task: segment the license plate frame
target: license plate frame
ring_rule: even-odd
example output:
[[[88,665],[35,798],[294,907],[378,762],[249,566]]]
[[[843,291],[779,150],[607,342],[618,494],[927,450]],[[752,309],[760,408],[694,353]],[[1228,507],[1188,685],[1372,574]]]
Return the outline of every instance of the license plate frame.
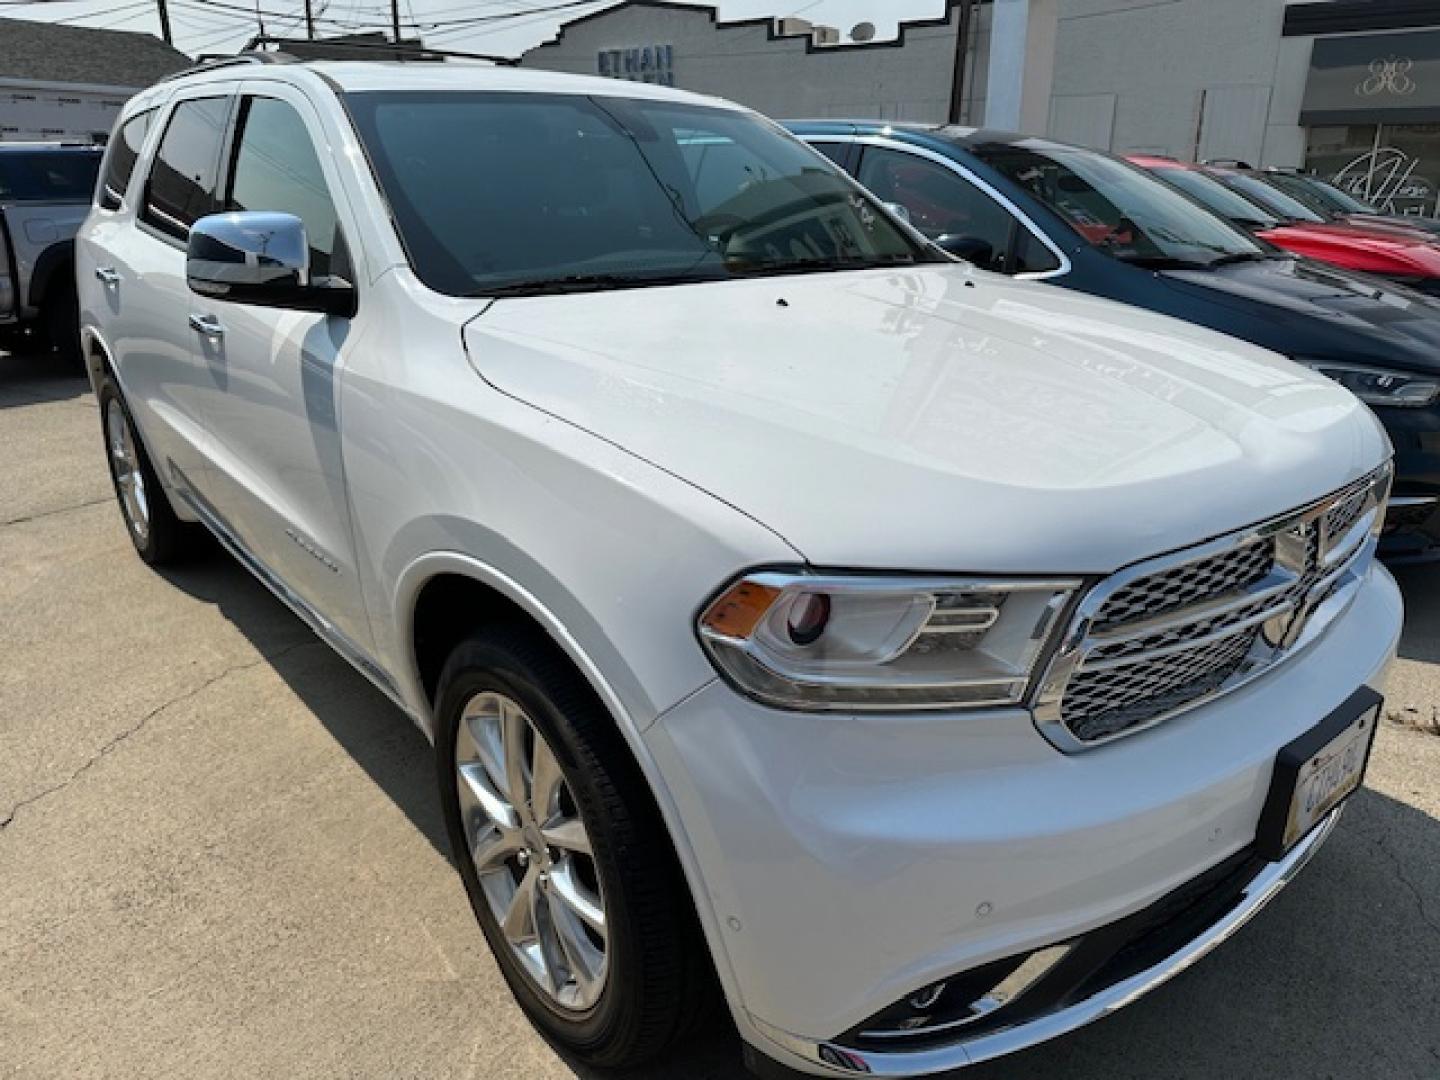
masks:
[[[1339,805],[1348,800],[1363,785],[1378,728],[1383,698],[1379,693],[1365,685],[1310,730],[1281,749],[1277,755],[1271,783],[1257,832],[1257,853],[1272,861],[1278,861]],[[1343,767],[1341,782],[1310,805],[1301,801],[1313,795],[1308,788],[1321,781],[1328,765],[1352,766],[1358,754],[1358,768]]]

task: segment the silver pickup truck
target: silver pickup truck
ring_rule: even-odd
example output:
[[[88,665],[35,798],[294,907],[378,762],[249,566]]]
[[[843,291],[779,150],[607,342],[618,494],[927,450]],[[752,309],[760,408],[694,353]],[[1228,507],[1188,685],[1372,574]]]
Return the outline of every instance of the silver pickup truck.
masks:
[[[65,359],[78,358],[77,316],[74,271],[74,234],[87,213],[94,191],[101,155],[101,149],[87,144],[0,143],[0,349],[41,344]]]

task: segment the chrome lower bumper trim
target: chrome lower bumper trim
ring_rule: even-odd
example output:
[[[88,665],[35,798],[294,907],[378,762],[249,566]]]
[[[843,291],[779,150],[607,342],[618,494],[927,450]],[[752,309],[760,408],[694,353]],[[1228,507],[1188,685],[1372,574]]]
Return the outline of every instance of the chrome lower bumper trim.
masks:
[[[941,1046],[911,1052],[858,1050],[827,1042],[816,1043],[778,1030],[752,1017],[755,1028],[787,1053],[782,1058],[799,1058],[808,1072],[837,1076],[918,1077],[943,1073],[1011,1054],[1067,1033],[1112,1014],[1180,974],[1237,933],[1300,872],[1333,831],[1344,807],[1338,807],[1281,861],[1269,864],[1245,887],[1239,904],[1189,943],[1150,968],[1063,1009],[1010,1028]]]

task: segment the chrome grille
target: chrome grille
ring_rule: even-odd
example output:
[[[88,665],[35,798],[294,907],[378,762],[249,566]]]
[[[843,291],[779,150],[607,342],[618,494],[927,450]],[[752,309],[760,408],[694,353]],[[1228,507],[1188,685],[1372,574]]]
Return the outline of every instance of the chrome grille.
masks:
[[[1388,466],[1326,499],[1242,532],[1122,571],[1099,585],[1082,602],[1075,621],[1042,680],[1033,705],[1042,730],[1064,750],[1084,749],[1142,729],[1254,677],[1310,641],[1344,606],[1369,567],[1389,485]]]
[[[1106,604],[1096,624],[1097,629],[1108,629],[1140,619],[1153,617],[1226,592],[1243,588],[1257,581],[1268,573],[1274,559],[1273,545],[1253,544],[1209,558],[1185,564],[1141,579],[1120,589]]]

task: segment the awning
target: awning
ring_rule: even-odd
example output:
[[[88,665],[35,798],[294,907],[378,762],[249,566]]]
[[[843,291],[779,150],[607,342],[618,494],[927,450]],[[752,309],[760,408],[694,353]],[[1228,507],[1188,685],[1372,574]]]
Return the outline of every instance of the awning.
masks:
[[[1302,108],[1301,123],[1307,125],[1370,123],[1415,123],[1440,122],[1440,30],[1316,38]]]

